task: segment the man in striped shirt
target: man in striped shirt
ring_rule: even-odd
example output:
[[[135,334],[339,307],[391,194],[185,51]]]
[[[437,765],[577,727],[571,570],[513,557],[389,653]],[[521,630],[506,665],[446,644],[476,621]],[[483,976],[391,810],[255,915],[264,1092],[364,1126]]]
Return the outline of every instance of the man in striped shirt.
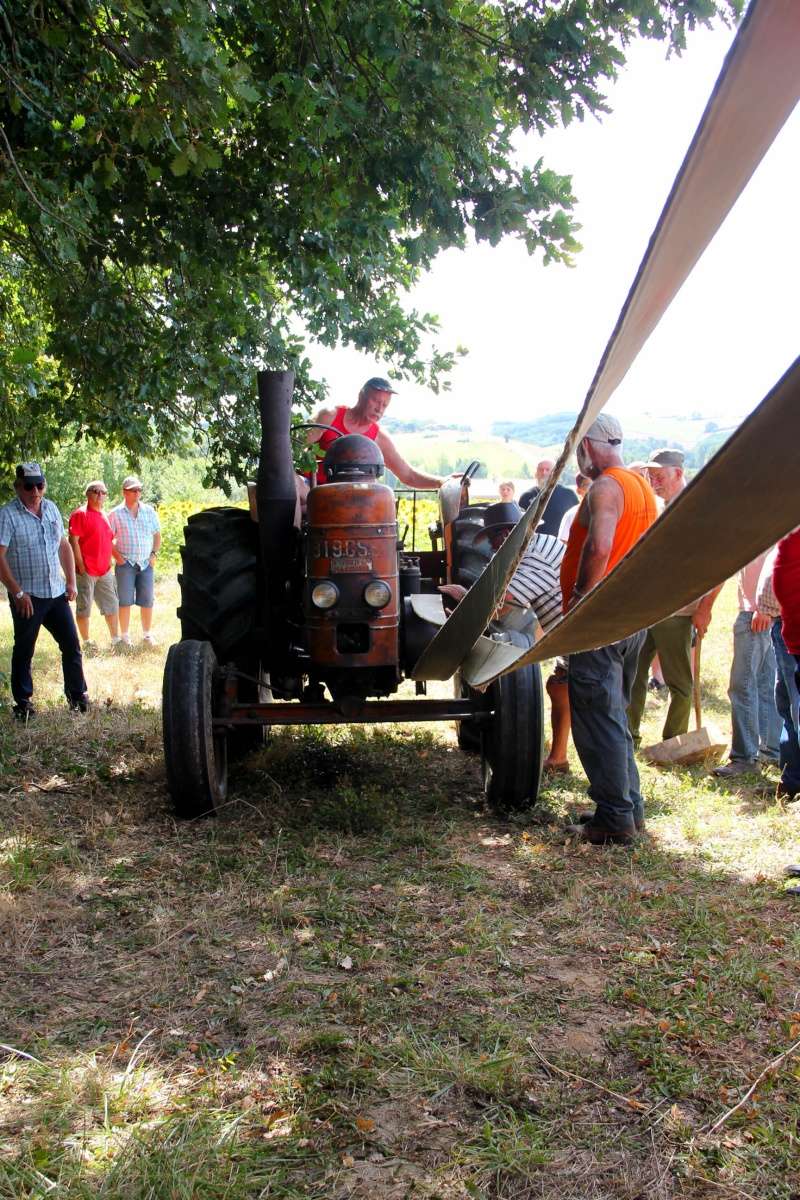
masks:
[[[493,623],[496,629],[510,634],[512,642],[528,647],[536,640],[535,621],[545,634],[562,615],[562,597],[560,583],[560,564],[565,552],[565,544],[552,535],[536,533],[531,539],[509,584],[504,598],[496,611]],[[484,515],[485,524],[474,540],[488,538],[495,554],[523,513],[514,502],[499,502],[488,507]],[[440,588],[441,593],[459,602],[468,590],[457,584],[447,584]]]

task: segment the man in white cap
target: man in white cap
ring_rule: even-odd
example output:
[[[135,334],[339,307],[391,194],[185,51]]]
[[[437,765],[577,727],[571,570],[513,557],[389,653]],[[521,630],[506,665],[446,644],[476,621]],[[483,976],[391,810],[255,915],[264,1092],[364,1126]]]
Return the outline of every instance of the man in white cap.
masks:
[[[589,795],[596,805],[595,811],[584,815],[569,831],[594,845],[632,842],[644,826],[644,809],[626,712],[644,633],[637,633],[612,645],[568,656],[568,687],[574,744],[589,781]],[[622,456],[622,430],[616,418],[603,413],[591,425],[576,450],[579,470],[593,481],[571,526],[561,569],[561,585],[565,612],[574,606],[613,569],[656,519],[655,497],[647,480],[625,468]]]
[[[135,602],[140,610],[143,644],[152,645],[152,621],[154,602],[154,567],[161,544],[160,522],[157,514],[152,506],[141,501],[143,484],[137,476],[131,475],[122,480],[123,502],[110,511],[109,518],[115,538],[113,554],[116,565],[115,572],[119,602],[119,627],[121,643],[131,645],[129,629],[131,608]]]
[[[628,715],[630,730],[636,746],[640,744],[640,728],[645,706],[651,664],[657,653],[664,681],[671,695],[662,733],[663,740],[687,732],[691,715],[693,679],[691,656],[693,629],[697,638],[703,638],[709,626],[714,602],[721,589],[721,585],[654,626],[646,632],[632,689]],[[664,448],[655,452],[646,466],[654,490],[668,507],[686,487],[683,451],[675,448]]]
[[[120,643],[118,624],[118,599],[113,564],[113,546],[114,538],[109,519],[103,508],[108,492],[103,480],[92,480],[85,488],[85,504],[73,511],[69,519],[69,537],[75,558],[77,577],[76,621],[82,638],[84,654],[97,649],[95,643],[89,640],[92,604],[96,603],[106,622],[111,638],[112,647]]]
[[[72,710],[85,712],[89,709],[78,633],[69,603],[76,595],[75,561],[58,508],[44,496],[46,480],[38,462],[27,462],[17,466],[15,482],[16,499],[0,509],[0,579],[9,593],[14,633],[11,668],[11,687],[14,700],[13,716],[26,723],[34,717],[31,665],[38,634],[45,627],[57,643],[61,652],[65,694]]]

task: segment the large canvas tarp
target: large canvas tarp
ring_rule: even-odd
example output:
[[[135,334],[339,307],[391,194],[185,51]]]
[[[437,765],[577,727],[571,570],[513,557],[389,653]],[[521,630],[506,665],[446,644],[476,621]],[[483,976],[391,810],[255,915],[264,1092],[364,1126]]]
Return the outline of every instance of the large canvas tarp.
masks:
[[[507,586],[562,470],[584,432],[603,408],[725,218],[800,97],[800,0],[754,0],[737,34],[655,230],[575,424],[568,437],[549,482],[470,591],[420,657],[411,675],[417,679],[447,679],[458,669],[481,634]],[[579,638],[579,626],[572,617],[563,626]],[[661,617],[674,610],[665,604]]]

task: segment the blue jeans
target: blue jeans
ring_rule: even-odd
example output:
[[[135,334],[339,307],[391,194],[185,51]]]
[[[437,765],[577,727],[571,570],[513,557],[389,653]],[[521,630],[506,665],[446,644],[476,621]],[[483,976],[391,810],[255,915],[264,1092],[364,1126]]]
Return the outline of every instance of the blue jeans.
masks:
[[[596,805],[596,817],[615,832],[634,832],[634,822],[643,820],[644,812],[632,737],[628,728],[627,712],[640,651],[647,633],[643,631],[613,645],[569,656],[568,683],[574,744],[589,781],[589,795]]]
[[[782,722],[780,738],[780,763],[782,770],[781,781],[790,794],[800,793],[800,742],[798,738],[798,731],[800,720],[800,694],[796,680],[797,663],[794,656],[789,653],[783,639],[781,618],[777,618],[770,629],[777,666],[777,675],[775,687],[775,703]]]
[[[732,730],[731,760],[755,763],[760,755],[778,762],[781,724],[775,701],[776,662],[769,630],[756,634],[751,629],[752,613],[740,611],[734,623],[734,645],[728,693],[731,704]]]

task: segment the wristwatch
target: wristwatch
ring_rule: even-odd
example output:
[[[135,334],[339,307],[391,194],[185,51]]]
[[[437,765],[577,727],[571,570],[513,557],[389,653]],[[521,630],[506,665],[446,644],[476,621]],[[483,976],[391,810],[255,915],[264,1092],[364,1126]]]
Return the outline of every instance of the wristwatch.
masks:
[[[21,599],[25,593],[23,589],[18,592],[14,595],[14,599],[17,600]]]

